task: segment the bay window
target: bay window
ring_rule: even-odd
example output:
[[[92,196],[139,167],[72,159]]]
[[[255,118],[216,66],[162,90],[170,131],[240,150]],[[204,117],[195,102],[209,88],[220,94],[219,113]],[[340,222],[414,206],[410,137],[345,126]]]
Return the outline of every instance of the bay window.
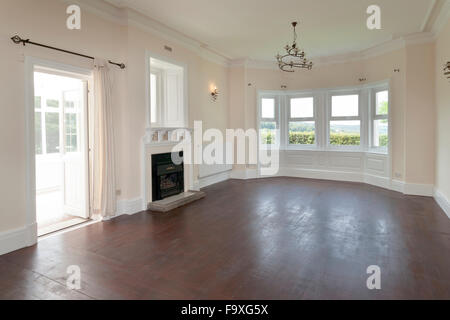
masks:
[[[261,146],[279,143],[281,149],[331,151],[349,151],[362,152],[371,151],[379,153],[387,153],[389,140],[389,87],[387,83],[373,84],[344,89],[320,89],[301,92],[287,91],[260,91],[258,97],[258,116]]]

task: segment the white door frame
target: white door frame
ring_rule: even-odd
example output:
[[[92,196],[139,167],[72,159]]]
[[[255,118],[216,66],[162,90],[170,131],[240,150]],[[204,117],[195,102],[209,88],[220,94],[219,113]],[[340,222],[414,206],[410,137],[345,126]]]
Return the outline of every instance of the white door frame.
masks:
[[[36,176],[35,167],[36,163],[35,148],[35,127],[34,84],[34,75],[35,67],[42,69],[48,68],[53,73],[61,70],[61,75],[71,76],[85,80],[92,81],[92,70],[81,68],[74,66],[34,57],[30,56],[25,56],[25,129],[26,167],[26,221],[27,227],[33,230],[30,241],[32,245],[37,242],[36,198]],[[86,131],[90,132],[88,126]],[[89,178],[89,169],[88,172],[88,180]],[[86,122],[86,126],[90,125]],[[91,91],[90,95],[94,94]],[[89,186],[87,190],[89,193]]]

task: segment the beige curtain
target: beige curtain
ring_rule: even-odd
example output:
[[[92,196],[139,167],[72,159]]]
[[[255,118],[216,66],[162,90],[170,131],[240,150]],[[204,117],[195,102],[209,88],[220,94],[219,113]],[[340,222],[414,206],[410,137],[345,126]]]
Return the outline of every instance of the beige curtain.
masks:
[[[94,59],[94,66],[95,109],[94,113],[93,166],[93,214],[100,215],[103,219],[107,219],[115,215],[116,209],[115,163],[114,158],[114,138],[113,125],[112,98],[111,94],[112,90],[112,81],[108,62],[101,59]]]

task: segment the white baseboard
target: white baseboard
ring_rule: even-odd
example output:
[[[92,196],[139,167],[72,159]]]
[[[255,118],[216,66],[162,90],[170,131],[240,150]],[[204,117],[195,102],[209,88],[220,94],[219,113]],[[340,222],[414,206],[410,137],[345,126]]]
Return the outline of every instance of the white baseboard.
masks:
[[[404,193],[405,187],[405,182],[398,180],[391,180],[390,187],[388,189],[402,193]]]
[[[229,170],[230,171],[221,172],[209,176],[203,177],[199,179],[198,184],[199,189],[201,189],[214,184],[225,181],[230,179],[230,177],[231,171]]]
[[[433,190],[433,185],[421,184],[416,184],[406,183],[402,181],[395,180],[391,180],[387,177],[358,172],[332,171],[285,167],[281,167],[276,177],[294,177],[312,179],[318,179],[335,181],[358,182],[376,186],[408,195],[425,196],[432,197],[434,193]],[[246,170],[236,170],[231,172],[231,179],[240,179],[242,180],[258,178],[257,169],[248,169]]]
[[[317,170],[294,168],[280,168],[279,172],[277,176],[284,177],[282,176],[293,177],[305,178],[312,179],[319,179],[337,181],[362,182],[363,178],[362,174],[358,173],[350,172],[342,172],[322,170]]]
[[[17,229],[12,230],[3,232],[0,232],[0,255],[1,255],[17,250],[27,247],[31,246],[37,243],[37,225],[35,222],[34,224]]]
[[[436,201],[449,218],[450,218],[450,201],[443,193],[436,189],[434,191],[434,197]]]
[[[421,184],[405,183],[404,186],[404,191],[403,193],[407,195],[411,195],[422,196],[433,197],[434,193],[434,186],[432,185]]]
[[[142,203],[142,199],[140,198],[134,198],[136,199],[126,200],[121,200],[117,202],[116,217],[126,214],[127,215],[131,215],[140,212],[144,211],[145,209]]]
[[[390,186],[391,187],[387,189],[390,189],[394,191],[400,192],[406,195],[419,196],[423,196],[432,197],[434,194],[434,185],[409,183],[402,181],[396,180],[392,180]]]
[[[370,174],[366,174],[368,173],[364,174],[364,183],[368,184],[387,189],[393,190],[391,187],[391,182],[389,178],[387,177],[377,176]]]
[[[255,179],[259,177],[257,169],[246,169],[244,170],[241,169],[237,170],[233,170],[230,175],[231,180],[232,179],[243,180],[251,179]]]

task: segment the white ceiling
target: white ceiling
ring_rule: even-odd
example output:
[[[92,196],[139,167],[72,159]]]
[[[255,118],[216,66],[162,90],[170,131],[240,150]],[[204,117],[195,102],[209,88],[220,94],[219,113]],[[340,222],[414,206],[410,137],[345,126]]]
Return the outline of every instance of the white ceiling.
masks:
[[[180,33],[196,40],[232,59],[247,58],[258,60],[273,61],[276,52],[282,53],[282,47],[292,40],[291,21],[301,21],[297,29],[300,35],[300,42],[309,57],[330,56],[365,50],[389,40],[423,31],[435,0],[220,0],[104,0],[116,6],[131,8]],[[382,30],[369,31],[366,26],[367,6],[377,3],[381,8]]]

